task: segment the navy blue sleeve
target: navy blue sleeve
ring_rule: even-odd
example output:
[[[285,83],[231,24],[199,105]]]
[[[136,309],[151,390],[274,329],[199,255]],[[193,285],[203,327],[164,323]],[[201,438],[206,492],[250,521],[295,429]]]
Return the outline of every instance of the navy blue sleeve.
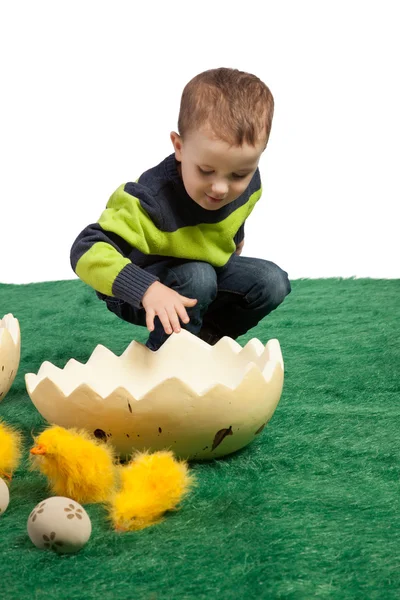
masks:
[[[244,237],[244,227],[245,223],[243,223],[238,230],[234,237],[234,241],[236,245],[243,241]]]

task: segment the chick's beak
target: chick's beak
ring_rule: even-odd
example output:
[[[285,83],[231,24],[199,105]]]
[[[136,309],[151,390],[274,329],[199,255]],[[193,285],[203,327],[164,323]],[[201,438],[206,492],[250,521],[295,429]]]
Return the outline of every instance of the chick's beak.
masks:
[[[34,455],[45,455],[47,451],[46,447],[42,444],[38,444],[30,450],[30,453]]]

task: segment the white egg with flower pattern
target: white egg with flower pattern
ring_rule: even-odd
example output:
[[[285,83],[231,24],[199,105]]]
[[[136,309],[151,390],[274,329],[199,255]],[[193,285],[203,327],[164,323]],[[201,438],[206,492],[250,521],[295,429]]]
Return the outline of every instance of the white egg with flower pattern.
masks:
[[[67,554],[77,552],[86,544],[90,537],[92,528],[90,519],[87,513],[83,507],[72,499],[59,496],[55,496],[42,501],[35,507],[29,516],[27,526],[28,534],[34,545],[40,549],[49,549],[54,551],[59,554]]]
[[[9,494],[9,490],[7,485],[4,480],[0,478],[0,516],[5,512],[9,504],[10,497]]]

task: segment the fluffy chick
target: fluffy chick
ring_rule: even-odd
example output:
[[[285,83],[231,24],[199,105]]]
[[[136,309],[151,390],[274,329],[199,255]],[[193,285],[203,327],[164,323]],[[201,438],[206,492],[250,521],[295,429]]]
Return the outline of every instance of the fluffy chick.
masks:
[[[0,477],[5,477],[11,480],[12,474],[18,465],[21,455],[22,436],[18,431],[1,421],[0,422]]]
[[[194,477],[188,473],[188,466],[186,462],[176,460],[172,452],[166,451],[160,451],[153,454],[143,453],[136,454],[129,464],[120,470],[121,486],[119,492],[115,494],[111,501],[110,510],[110,517],[116,530],[127,531],[140,530],[160,522],[165,511],[176,510],[178,504],[194,484]]]
[[[106,444],[89,435],[86,431],[74,429],[67,429],[57,426],[51,426],[42,432],[35,440],[36,444],[30,451],[33,456],[32,463],[33,468],[39,470],[48,478],[50,489],[55,495],[64,496],[71,498],[80,503],[93,503],[106,501],[114,491],[116,483],[116,469],[114,451]]]

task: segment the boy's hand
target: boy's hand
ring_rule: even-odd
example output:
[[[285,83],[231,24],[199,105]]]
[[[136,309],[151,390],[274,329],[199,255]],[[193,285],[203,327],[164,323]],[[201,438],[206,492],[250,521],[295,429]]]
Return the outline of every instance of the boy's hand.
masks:
[[[186,311],[185,306],[192,307],[197,303],[197,299],[193,299],[185,297],[158,281],[149,286],[142,299],[142,304],[146,312],[146,325],[149,331],[154,331],[154,317],[158,316],[167,334],[174,332],[179,333],[181,328],[179,318],[186,324],[190,320]]]
[[[240,255],[242,251],[244,244],[244,238],[236,247],[235,255]]]

